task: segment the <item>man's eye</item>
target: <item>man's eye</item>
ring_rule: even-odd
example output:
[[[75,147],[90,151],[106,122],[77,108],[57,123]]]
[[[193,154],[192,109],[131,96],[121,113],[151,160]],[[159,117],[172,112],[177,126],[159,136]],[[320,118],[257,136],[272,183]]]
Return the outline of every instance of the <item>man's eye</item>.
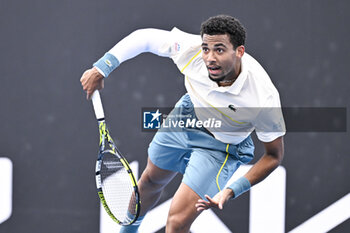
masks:
[[[224,50],[219,48],[218,47],[217,52],[221,53],[225,51]]]
[[[202,48],[203,51],[206,52],[208,51],[208,48]]]

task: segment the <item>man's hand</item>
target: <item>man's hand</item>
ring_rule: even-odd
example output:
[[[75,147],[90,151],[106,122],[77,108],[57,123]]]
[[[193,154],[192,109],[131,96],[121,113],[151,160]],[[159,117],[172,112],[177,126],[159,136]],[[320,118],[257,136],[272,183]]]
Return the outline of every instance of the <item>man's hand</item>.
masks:
[[[99,90],[103,88],[104,88],[104,79],[103,74],[102,76],[94,66],[93,68],[86,70],[83,74],[80,80],[81,83],[84,91],[86,91],[87,95],[87,99],[89,99],[92,97],[91,96],[95,90]]]
[[[223,205],[232,197],[235,195],[231,189],[225,189],[223,190],[222,190],[218,193],[212,198],[211,198],[207,195],[204,196],[208,199],[208,201],[202,200],[204,199],[199,199],[195,205],[197,209],[197,211],[201,211],[206,210],[210,208],[214,207],[218,208],[222,210],[223,209]]]

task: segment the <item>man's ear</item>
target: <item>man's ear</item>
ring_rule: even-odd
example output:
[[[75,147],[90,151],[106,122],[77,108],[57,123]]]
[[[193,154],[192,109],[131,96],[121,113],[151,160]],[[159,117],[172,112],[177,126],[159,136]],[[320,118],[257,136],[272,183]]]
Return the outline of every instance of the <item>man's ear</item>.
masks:
[[[240,57],[240,58],[244,55],[245,49],[245,48],[242,44],[240,47],[239,45],[236,49],[236,56]]]

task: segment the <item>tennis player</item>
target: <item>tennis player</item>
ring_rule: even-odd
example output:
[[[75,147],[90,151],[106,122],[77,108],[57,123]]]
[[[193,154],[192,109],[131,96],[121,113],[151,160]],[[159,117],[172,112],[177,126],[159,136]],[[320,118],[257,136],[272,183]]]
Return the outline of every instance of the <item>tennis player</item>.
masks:
[[[154,29],[140,29],[132,33],[119,42],[82,75],[81,82],[89,100],[94,90],[103,88],[104,79],[123,62],[145,52],[150,52],[157,55],[171,58],[185,77],[184,81],[187,92],[178,102],[165,121],[205,121],[209,119],[219,119],[222,125],[218,128],[207,128],[197,124],[193,127],[162,129],[158,130],[148,148],[148,163],[138,182],[142,205],[140,218],[131,226],[122,227],[121,233],[137,232],[144,216],[157,203],[164,188],[178,172],[183,174],[183,180],[173,198],[166,225],[166,233],[189,232],[191,224],[203,210],[214,206],[221,208],[227,200],[236,198],[269,175],[281,162],[284,154],[283,137],[285,130],[283,117],[281,112],[279,94],[265,71],[257,61],[245,51],[245,29],[238,20],[230,16],[221,15],[210,18],[201,25],[201,35],[188,34],[176,28],[170,31]],[[254,158],[254,146],[250,135],[254,130],[265,148],[265,153],[244,176],[224,188],[229,179],[241,164],[246,164]],[[256,109],[247,114],[246,109]]]

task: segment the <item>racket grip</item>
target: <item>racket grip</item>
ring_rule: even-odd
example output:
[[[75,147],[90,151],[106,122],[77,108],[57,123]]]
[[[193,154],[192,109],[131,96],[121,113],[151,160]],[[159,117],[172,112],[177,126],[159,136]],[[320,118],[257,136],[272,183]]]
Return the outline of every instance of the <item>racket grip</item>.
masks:
[[[98,90],[95,90],[91,97],[94,110],[96,117],[97,120],[101,120],[104,119],[104,113],[101,98]]]

